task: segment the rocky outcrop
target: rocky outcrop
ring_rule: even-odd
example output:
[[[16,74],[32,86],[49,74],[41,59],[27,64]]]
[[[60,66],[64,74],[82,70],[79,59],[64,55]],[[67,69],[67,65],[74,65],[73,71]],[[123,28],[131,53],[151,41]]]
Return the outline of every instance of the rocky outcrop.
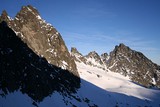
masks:
[[[79,75],[77,71],[76,65],[67,48],[60,34],[53,26],[42,19],[38,11],[33,7],[29,5],[27,6],[23,6],[19,13],[16,15],[14,19],[11,19],[8,15],[6,11],[3,11],[1,16],[0,19],[2,21],[6,21],[8,25],[23,41],[24,42],[37,54],[42,57],[46,58],[46,59],[49,63],[67,70],[79,77]]]
[[[80,86],[80,78],[76,76],[72,73],[67,70],[61,69],[61,68],[51,64],[43,57],[39,56],[28,47],[26,43],[25,43],[15,34],[13,30],[8,27],[6,22],[3,21],[0,25],[0,96],[4,96],[12,92],[19,90],[24,94],[26,94],[33,99],[34,103],[35,105],[36,103],[35,102],[40,102],[46,97],[53,94],[54,90],[59,92],[63,95],[67,95],[69,94],[77,92],[76,91]]]
[[[80,62],[82,62],[86,64],[87,60],[75,47],[72,47],[71,50],[71,54],[75,61]]]
[[[146,57],[140,52],[133,50],[121,43],[119,46],[115,46],[115,48],[109,55],[106,53],[105,53],[100,56],[94,51],[89,53],[88,55],[84,56],[80,53],[78,52],[76,48],[72,49],[71,54],[72,52],[72,56],[74,56],[75,61],[81,62],[91,66],[97,67],[102,69],[106,71],[110,71],[119,73],[125,76],[127,76],[134,82],[142,85],[146,87],[152,87],[154,86],[160,88],[160,66],[154,63]]]
[[[147,87],[154,86],[156,86],[160,88],[160,66],[157,65],[150,60],[141,53],[133,50],[123,44],[118,45],[120,46],[116,46],[114,50],[110,53],[110,57],[107,63],[108,69],[112,70],[111,71],[120,73],[126,76],[129,76],[132,81],[140,84]]]
[[[104,69],[104,66],[100,56],[99,56],[97,52],[93,51],[91,52],[87,55],[85,56],[87,60],[87,64],[93,66]]]
[[[102,53],[104,54],[100,54],[102,55],[100,56],[103,63],[107,63],[108,59],[109,59],[109,55],[106,53]]]
[[[75,61],[83,63],[87,65],[88,65],[100,68],[104,70],[108,70],[106,69],[106,65],[105,61],[106,61],[108,57],[106,56],[109,54],[105,53],[101,56],[97,55],[99,54],[94,51],[89,53],[88,55],[84,56],[75,48],[71,48],[71,54],[74,58]]]

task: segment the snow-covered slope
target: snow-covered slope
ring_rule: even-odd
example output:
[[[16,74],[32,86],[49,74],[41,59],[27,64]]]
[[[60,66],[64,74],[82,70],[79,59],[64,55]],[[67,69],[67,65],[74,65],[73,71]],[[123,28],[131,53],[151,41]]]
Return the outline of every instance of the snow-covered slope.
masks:
[[[160,105],[160,91],[155,89],[148,89],[134,83],[127,77],[124,77],[124,76],[117,73],[111,72],[106,72],[101,69],[94,67],[92,67],[83,63],[76,62],[81,79],[81,88],[79,89],[78,90],[76,94],[74,94],[63,96],[60,93],[56,92],[51,96],[44,99],[42,103],[36,104],[40,107],[53,107],[51,106],[60,107],[111,107],[159,107]],[[13,94],[8,95],[4,98],[0,97],[0,107],[9,107],[12,105],[17,107],[21,107],[23,104],[23,107],[33,106],[32,101],[32,100],[25,95],[20,94],[19,90]]]
[[[106,53],[105,53],[100,56],[94,51],[90,52],[88,55],[84,56],[75,48],[72,48],[71,50],[71,54],[74,58],[74,60],[94,67],[100,68],[103,70],[107,71],[109,70],[113,72],[116,72],[125,76],[129,76],[130,79],[134,82],[142,85],[149,88],[152,87],[156,87],[160,88],[160,66],[154,63],[146,57],[143,53],[133,50],[127,46],[126,46],[122,43],[118,45],[120,46],[115,46],[115,50],[111,51],[109,55]]]
[[[135,50],[133,50],[129,47],[122,43],[118,45],[117,45],[112,52],[110,52],[109,58],[107,64],[108,69],[109,69],[114,72],[120,73],[126,76],[129,76],[131,80],[146,87],[156,87],[160,88],[160,66],[154,63],[149,59],[142,53]]]
[[[75,48],[72,47],[71,50],[71,54],[75,61],[84,63],[84,64],[99,68],[105,70],[106,70],[107,67],[106,64],[107,59],[109,58],[107,53],[105,53],[100,56],[98,54],[96,51],[93,51],[84,56]]]
[[[126,106],[125,104],[129,105],[129,107],[132,106],[134,107],[138,105],[144,106],[144,105],[148,106],[151,105],[156,107],[159,106],[159,102],[160,98],[159,99],[160,91],[155,89],[151,89],[145,88],[139,85],[132,82],[129,78],[122,75],[121,74],[112,72],[108,70],[110,72],[106,72],[101,69],[99,69],[95,67],[88,66],[82,63],[78,63],[77,61],[78,70],[82,79],[87,81],[88,82],[93,84],[104,91],[104,94],[109,96],[111,97],[104,96],[104,98],[102,97],[99,99],[106,99],[106,102],[103,102],[103,106],[111,104],[110,105],[110,107],[112,107],[115,103],[116,101],[120,107],[123,102],[123,107]],[[95,95],[93,96],[97,97],[102,95],[98,95],[96,96],[96,93],[94,93]],[[106,104],[107,101],[112,102],[114,103],[109,103]],[[96,102],[98,99],[94,101]],[[114,99],[111,99],[112,98]]]

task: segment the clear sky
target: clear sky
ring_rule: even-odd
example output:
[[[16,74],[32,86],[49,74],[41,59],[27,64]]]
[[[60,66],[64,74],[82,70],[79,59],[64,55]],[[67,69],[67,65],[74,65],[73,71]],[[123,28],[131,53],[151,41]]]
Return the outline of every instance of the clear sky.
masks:
[[[53,25],[61,34],[69,50],[71,47],[75,47],[84,55],[91,51],[95,50],[100,54],[106,52],[108,53],[114,49],[115,45],[118,45],[119,43],[123,43],[133,49],[141,52],[150,59],[154,62],[160,64],[160,0],[1,0],[0,5],[0,11],[5,9],[13,19],[16,14],[20,10],[22,6],[30,4],[38,9],[42,18]]]

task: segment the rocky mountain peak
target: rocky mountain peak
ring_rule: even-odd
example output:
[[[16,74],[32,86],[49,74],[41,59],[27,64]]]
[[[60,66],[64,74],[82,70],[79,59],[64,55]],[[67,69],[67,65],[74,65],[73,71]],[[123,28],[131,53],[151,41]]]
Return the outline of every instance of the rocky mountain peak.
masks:
[[[73,54],[77,54],[78,55],[83,56],[75,47],[71,47],[71,53]]]
[[[126,52],[130,50],[130,48],[122,43],[120,43],[117,47],[116,45],[114,50],[117,52]]]
[[[1,24],[0,22],[0,98],[2,95],[2,97],[10,93],[14,92],[18,90],[24,94],[26,94],[33,99],[34,103],[36,102],[40,102],[46,97],[50,95],[55,91],[60,92],[65,95],[68,94],[75,92],[80,85],[80,81],[79,77],[75,76],[72,72],[62,69],[61,68],[51,64],[46,60],[46,58],[39,56],[32,50],[28,47],[26,43],[23,42],[20,38],[16,36],[15,32],[9,27],[8,27],[6,22],[4,21],[3,20]]]
[[[89,52],[88,55],[84,56],[86,57],[87,61],[88,64],[94,66],[101,68],[105,67],[103,66],[103,62],[102,62],[101,58],[96,51],[91,51],[93,52]]]
[[[17,15],[21,15],[29,17],[26,15],[32,16],[30,15],[39,16],[40,15],[36,8],[35,8],[30,5],[26,5],[28,6],[22,6],[21,10],[20,11]],[[16,15],[16,17],[17,17],[17,16]]]
[[[100,57],[96,51],[91,51],[93,52],[89,52],[88,55],[84,56],[87,58],[92,60],[93,59],[96,61],[101,62],[101,61]]]
[[[115,46],[114,50],[109,53],[111,54],[103,53],[100,57],[97,52],[93,51],[88,54],[89,55],[83,56],[81,56],[81,58],[79,58],[78,62],[82,62],[86,64],[92,66],[96,67],[101,68],[104,70],[108,71],[108,70],[119,73],[126,76],[129,76],[132,81],[140,84],[147,87],[154,86],[159,87],[160,89],[160,66],[154,63],[146,57],[143,53],[133,50],[127,46],[122,43],[116,46]],[[83,57],[84,60],[83,61],[80,59]],[[77,50],[72,49],[76,52],[77,54]],[[74,54],[71,55],[75,56]]]
[[[91,51],[93,52],[89,52],[88,55],[85,56],[89,58],[90,56],[90,58],[95,57],[99,57],[98,53],[95,51]]]
[[[8,21],[12,19],[9,17],[7,11],[6,13],[6,9],[5,11],[4,9],[0,17],[0,22],[3,21]]]
[[[3,19],[7,18],[8,14],[5,9],[4,11],[3,9],[1,16],[2,20]]]
[[[74,58],[75,61],[83,63],[87,65],[88,65],[100,68],[100,69],[107,70],[105,69],[106,67],[106,62],[108,54],[106,53],[103,54],[104,58],[103,56],[104,59],[101,58],[101,55],[100,57],[96,51],[89,52],[86,56],[83,56],[76,48],[72,48],[71,50],[71,54]],[[105,60],[104,62],[102,61]]]
[[[105,63],[107,63],[107,62],[109,58],[109,57],[108,53],[102,53],[104,54],[100,54],[102,55],[100,56],[102,61]]]
[[[29,28],[36,31],[38,30],[37,28],[41,27],[42,23],[45,27],[45,22],[41,17],[38,11],[38,10],[30,5],[26,6],[23,6],[19,12],[17,14],[14,19],[15,25],[16,26],[12,25],[13,26],[15,30],[20,30],[20,27],[21,29],[24,25],[28,25],[35,26],[35,28],[33,27]]]
[[[122,43],[121,44],[120,42],[119,47],[123,48],[124,47],[128,47]]]
[[[22,12],[26,11],[26,10],[31,12],[36,15],[39,15],[39,13],[37,9],[30,5],[26,5],[28,6],[22,6],[21,12],[22,10]]]
[[[75,61],[80,62],[82,62],[86,64],[87,59],[74,47],[72,47],[71,50],[71,54]]]
[[[107,58],[108,57],[108,53],[105,53],[101,54],[101,57]]]
[[[42,57],[46,58],[49,63],[67,70],[76,75],[79,77],[79,75],[77,71],[76,65],[65,44],[60,34],[53,26],[42,19],[37,9],[33,7],[30,5],[26,6],[23,6],[16,16],[13,20],[5,20],[10,28],[12,28],[12,29],[16,34],[18,36],[38,55]],[[2,19],[3,18],[2,15],[0,19]],[[3,17],[5,15],[4,13]]]
[[[158,65],[155,64],[141,53],[131,49],[127,46],[123,45],[125,44],[120,44],[120,45],[115,47],[115,48],[110,54],[109,61],[108,59],[107,65],[110,70],[116,72],[120,73],[126,76],[129,76],[133,81],[143,85],[147,87],[154,85],[160,87],[159,84],[160,79],[157,79],[154,77],[159,76],[160,76],[159,72],[160,72],[158,69]]]

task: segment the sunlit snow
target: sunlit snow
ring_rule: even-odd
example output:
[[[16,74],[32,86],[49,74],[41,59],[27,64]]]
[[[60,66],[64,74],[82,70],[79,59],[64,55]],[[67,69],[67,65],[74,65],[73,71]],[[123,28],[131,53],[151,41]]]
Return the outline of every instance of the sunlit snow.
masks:
[[[156,89],[151,89],[145,88],[139,85],[132,82],[129,78],[130,77],[124,77],[123,75],[109,71],[107,72],[95,67],[92,67],[83,63],[76,62],[79,74],[80,74],[81,80],[81,88],[79,88],[76,94],[71,95],[75,97],[63,96],[58,92],[54,92],[52,96],[49,97],[49,96],[45,98],[42,102],[38,103],[38,107],[54,107],[52,106],[59,107],[71,107],[75,106],[80,107],[132,107],[159,107],[160,103],[160,97],[159,99],[160,94],[160,90]],[[11,107],[9,106],[22,107],[33,107],[32,103],[33,101],[26,95],[20,94],[22,93],[18,91],[8,95],[4,98],[0,97],[0,107]]]

